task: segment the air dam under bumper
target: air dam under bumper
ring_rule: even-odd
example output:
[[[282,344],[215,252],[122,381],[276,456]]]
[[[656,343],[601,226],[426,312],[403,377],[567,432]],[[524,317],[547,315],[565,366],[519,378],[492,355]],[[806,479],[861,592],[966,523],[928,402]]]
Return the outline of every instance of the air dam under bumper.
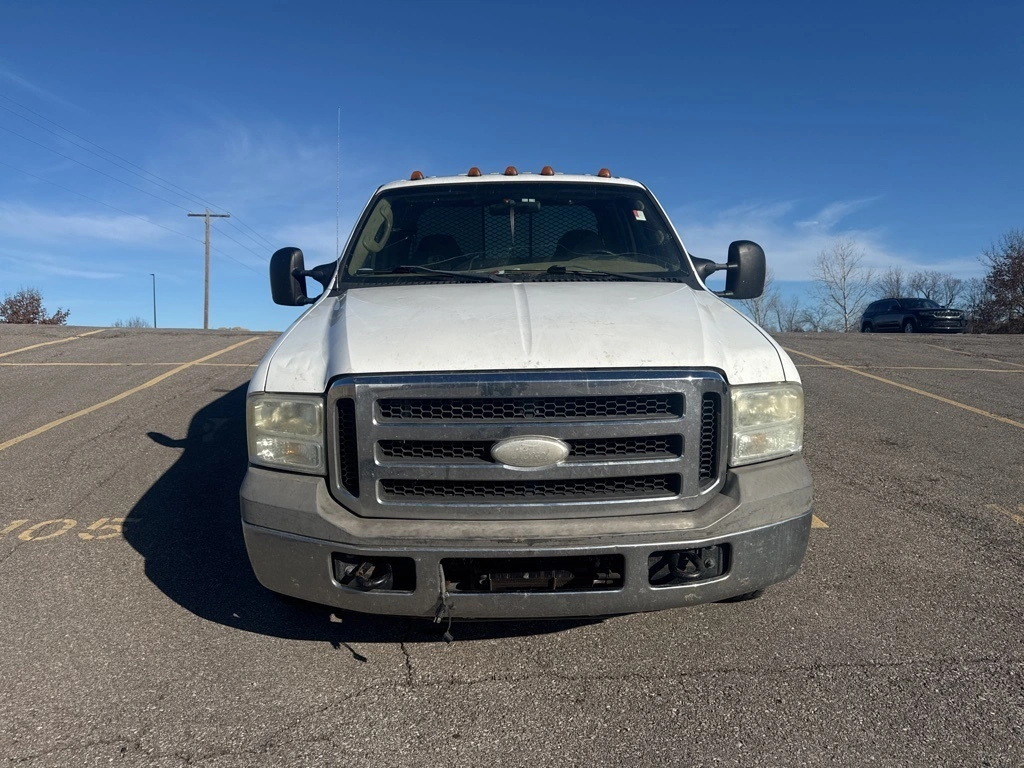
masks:
[[[700,509],[686,512],[598,519],[489,521],[437,521],[358,518],[332,500],[323,479],[250,467],[241,490],[243,530],[253,570],[261,583],[273,591],[319,603],[367,613],[435,617],[441,605],[441,560],[489,558],[551,558],[589,556],[621,556],[623,565],[621,585],[613,589],[570,591],[449,592],[445,600],[454,618],[580,617],[640,612],[717,601],[763,588],[796,574],[806,550],[811,522],[811,479],[801,455],[730,471],[725,487]],[[370,558],[409,558],[415,563],[415,589],[364,591],[339,583],[332,562],[337,554]],[[698,549],[723,545],[727,554],[726,571],[720,576],[672,586],[651,586],[648,559],[655,552]]]

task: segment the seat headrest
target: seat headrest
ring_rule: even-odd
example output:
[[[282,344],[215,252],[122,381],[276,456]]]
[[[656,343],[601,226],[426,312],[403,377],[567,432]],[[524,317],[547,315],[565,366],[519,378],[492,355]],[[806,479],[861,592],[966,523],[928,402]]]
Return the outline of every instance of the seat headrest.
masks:
[[[448,234],[431,234],[423,237],[417,245],[415,253],[418,257],[433,259],[446,259],[460,256],[462,252],[455,238]]]
[[[568,231],[560,237],[555,250],[555,259],[570,258],[582,255],[586,255],[605,250],[605,246],[600,236],[592,230],[577,229]]]

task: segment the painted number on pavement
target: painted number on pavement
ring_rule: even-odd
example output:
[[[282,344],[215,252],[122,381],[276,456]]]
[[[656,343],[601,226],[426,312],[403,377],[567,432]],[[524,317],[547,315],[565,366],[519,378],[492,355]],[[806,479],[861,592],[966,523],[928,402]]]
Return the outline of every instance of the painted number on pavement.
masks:
[[[0,538],[15,534],[18,540],[26,542],[50,540],[60,537],[79,527],[79,521],[68,518],[61,518],[35,522],[28,519],[13,520],[0,529]],[[82,541],[94,541],[118,538],[122,537],[126,522],[135,522],[136,518],[114,517],[103,517],[87,525],[83,524],[77,535]]]

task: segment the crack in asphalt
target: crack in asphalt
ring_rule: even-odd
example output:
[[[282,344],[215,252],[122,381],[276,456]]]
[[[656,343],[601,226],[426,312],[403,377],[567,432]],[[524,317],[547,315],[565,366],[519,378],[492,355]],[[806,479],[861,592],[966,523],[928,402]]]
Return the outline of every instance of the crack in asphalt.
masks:
[[[406,685],[411,688],[414,687],[412,659],[409,651],[405,642],[401,641],[399,646],[404,656],[404,661],[406,673]]]
[[[20,548],[20,545],[16,544],[10,548],[10,550],[0,556],[0,565],[1,565],[14,554],[15,551]]]
[[[130,739],[100,739],[82,744],[63,746],[11,759],[12,764],[22,764],[32,760],[65,753],[74,754],[93,747],[122,746],[120,757],[126,757],[129,750],[144,754],[147,760],[174,758],[181,760],[183,765],[196,765],[219,758],[233,756],[267,756],[272,748],[288,745],[300,739],[304,742],[332,740],[303,734],[301,726],[310,720],[341,705],[352,703],[370,694],[388,690],[399,691],[472,687],[496,683],[521,683],[556,680],[575,683],[630,681],[649,683],[663,683],[670,680],[682,681],[695,677],[705,678],[710,674],[764,675],[766,670],[749,667],[730,667],[661,676],[622,672],[599,675],[567,675],[548,670],[532,674],[516,675],[497,674],[471,678],[457,678],[417,681],[413,678],[411,657],[403,641],[399,644],[405,658],[405,680],[381,681],[369,684],[298,714],[254,747],[237,749],[218,748],[202,754],[193,754],[183,750],[164,753],[146,752],[141,743],[141,737]],[[853,669],[878,670],[936,666],[945,671],[950,665],[969,667],[991,664],[1003,666],[1024,666],[1024,659],[1005,659],[989,657],[958,658],[954,657],[936,657],[931,659],[910,661],[829,663],[794,665],[768,670],[779,675]],[[286,734],[295,734],[292,738],[281,738]]]

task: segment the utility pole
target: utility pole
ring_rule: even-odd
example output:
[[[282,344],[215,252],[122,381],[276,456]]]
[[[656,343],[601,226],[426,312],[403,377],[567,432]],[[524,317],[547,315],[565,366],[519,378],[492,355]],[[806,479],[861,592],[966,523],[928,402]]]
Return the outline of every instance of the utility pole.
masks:
[[[156,329],[157,327],[157,319],[156,298],[156,294],[155,273],[150,273],[152,278],[153,288],[153,328]]]
[[[187,213],[189,217],[205,217],[205,271],[204,294],[204,329],[208,329],[209,301],[210,248],[210,218],[229,218],[231,214],[211,214],[208,208],[202,213]]]

